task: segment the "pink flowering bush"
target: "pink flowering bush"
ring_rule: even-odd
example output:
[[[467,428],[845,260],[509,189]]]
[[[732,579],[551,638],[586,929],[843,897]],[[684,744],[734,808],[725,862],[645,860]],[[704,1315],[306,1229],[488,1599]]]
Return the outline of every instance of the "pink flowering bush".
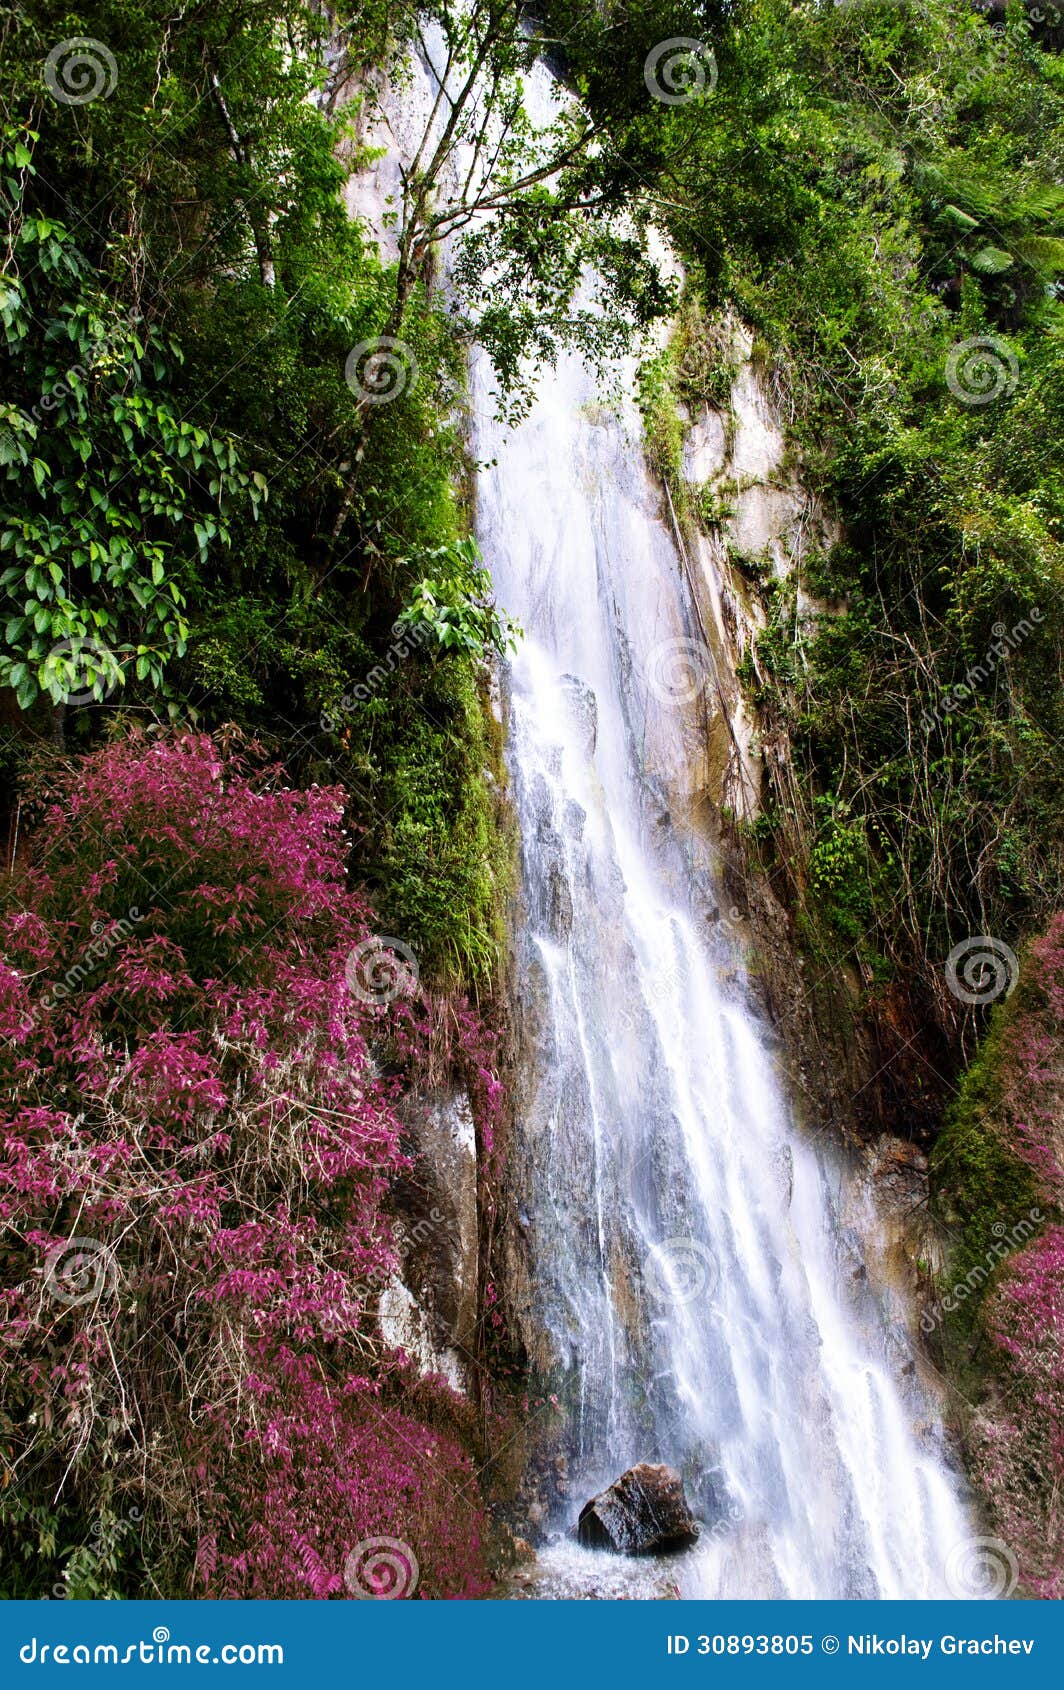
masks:
[[[1064,1227],[1054,1224],[1012,1262],[989,1307],[986,1323],[997,1350],[1000,1395],[992,1411],[981,1415],[975,1436],[979,1477],[993,1505],[999,1530],[1018,1558],[1026,1584],[1035,1595],[1049,1599],[1064,1598],[1064,1516],[1059,1503],[1064,1490]]]
[[[995,1528],[1016,1556],[1024,1587],[1037,1597],[1064,1598],[1064,1357],[1064,1229],[1059,1220],[1064,1191],[1064,917],[1059,915],[1023,955],[1019,985],[966,1081],[966,1114],[959,1116],[947,1147],[955,1163],[966,1157],[963,1215],[983,1223],[971,1251],[973,1260],[995,1233],[1017,1237],[1007,1230],[1018,1218],[1041,1225],[1038,1234],[1003,1258],[965,1347],[989,1363],[985,1378],[986,1393],[971,1430],[976,1475],[992,1511]],[[992,1250],[980,1259],[994,1261]]]
[[[294,1376],[284,1382],[282,1393],[299,1395],[299,1413],[280,1411],[265,1388],[266,1435],[245,1468],[245,1483],[262,1495],[247,1530],[236,1536],[221,1510],[218,1525],[201,1534],[196,1564],[207,1594],[220,1597],[319,1598],[409,1595],[472,1599],[490,1589],[483,1573],[479,1491],[468,1457],[451,1435],[355,1392],[348,1401],[313,1378]],[[392,1557],[385,1548],[384,1566],[375,1570],[381,1539],[399,1545],[401,1593],[384,1574]]]
[[[151,1591],[249,1596],[346,1596],[345,1558],[366,1536],[405,1539],[421,1567],[417,1595],[470,1595],[483,1587],[480,1502],[469,1461],[456,1439],[402,1412],[396,1358],[383,1354],[366,1288],[385,1280],[392,1258],[384,1205],[392,1179],[406,1166],[394,1107],[402,1075],[381,1073],[377,1052],[401,1049],[416,1010],[408,998],[367,1002],[347,987],[345,961],[372,931],[367,905],[346,887],[342,792],[336,789],[287,790],[274,772],[256,775],[204,735],[125,738],[60,775],[42,800],[31,864],[15,879],[0,915],[0,1061],[8,1106],[0,1164],[3,1290],[0,1301],[0,1440],[7,1458],[8,1553],[27,1559],[135,1502],[144,1512],[138,1555],[118,1593],[135,1594],[144,1575]],[[14,1588],[33,1585],[24,1566]]]

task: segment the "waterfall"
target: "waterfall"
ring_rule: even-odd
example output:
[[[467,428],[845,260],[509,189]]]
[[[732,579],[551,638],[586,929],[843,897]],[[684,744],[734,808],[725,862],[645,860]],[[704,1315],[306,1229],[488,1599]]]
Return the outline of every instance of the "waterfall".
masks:
[[[703,1529],[698,1546],[669,1564],[682,1595],[710,1597],[931,1597],[948,1595],[947,1562],[969,1531],[932,1411],[914,1381],[897,1382],[888,1330],[868,1292],[861,1303],[840,1240],[830,1153],[793,1128],[773,1068],[768,1031],[748,1001],[739,960],[713,912],[717,883],[712,837],[697,815],[692,750],[713,698],[692,660],[698,647],[679,557],[644,462],[630,368],[622,373],[623,398],[604,396],[582,358],[571,354],[542,379],[531,414],[511,432],[495,424],[486,373],[474,371],[479,537],[500,601],[526,631],[508,674],[510,770],[522,844],[516,999],[527,1068],[512,1160],[535,1307],[562,1416],[565,1483],[549,1526],[558,1541],[540,1557],[570,1581],[645,1577],[645,1569],[573,1545],[567,1534],[583,1501],[637,1460],[664,1460],[680,1470]]]
[[[971,1540],[957,1481],[944,1456],[941,1429],[899,1335],[861,1281],[834,1195],[840,1179],[829,1145],[794,1128],[773,1069],[770,1031],[753,1007],[727,921],[717,919],[722,884],[704,789],[721,742],[720,691],[676,545],[645,463],[631,364],[608,393],[575,353],[542,377],[530,414],[512,431],[497,423],[485,359],[473,360],[478,537],[501,604],[526,630],[508,673],[508,752],[521,844],[515,1005],[523,1062],[509,1178],[516,1193],[543,1399],[557,1398],[561,1416],[549,1547],[540,1551],[544,1594],[659,1594],[664,1573],[574,1545],[569,1533],[582,1502],[638,1460],[662,1460],[679,1469],[703,1529],[697,1546],[669,1562],[667,1576],[686,1597],[915,1598],[951,1595],[950,1564]],[[430,29],[380,140],[410,156],[433,107],[445,56]],[[384,251],[391,250],[385,209],[399,179],[388,151],[351,202],[378,221]],[[541,64],[525,84],[528,115],[545,124],[557,109],[558,87]]]

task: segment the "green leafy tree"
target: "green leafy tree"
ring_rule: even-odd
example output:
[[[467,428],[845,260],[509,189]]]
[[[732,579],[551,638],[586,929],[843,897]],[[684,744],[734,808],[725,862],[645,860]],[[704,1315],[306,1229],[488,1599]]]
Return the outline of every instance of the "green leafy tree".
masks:
[[[492,595],[490,578],[482,564],[476,543],[469,537],[448,547],[438,548],[417,560],[420,567],[432,566],[432,574],[419,577],[409,602],[398,619],[398,625],[416,633],[425,630],[440,651],[463,651],[479,659],[491,652],[504,656],[515,650],[521,629],[508,615],[497,608]]]
[[[43,692],[59,705],[72,695],[100,701],[124,683],[127,671],[161,689],[168,660],[183,653],[188,630],[185,592],[214,545],[228,542],[227,512],[235,501],[246,499],[255,510],[266,489],[262,475],[240,469],[233,440],[212,435],[183,417],[169,381],[181,348],[159,328],[121,316],[66,225],[27,208],[24,187],[32,180],[34,131],[9,134],[3,153],[8,201],[8,262],[0,287],[7,400],[1,410],[0,471],[7,489],[0,546],[6,566],[0,578],[5,620],[0,680],[13,687],[24,710]]]

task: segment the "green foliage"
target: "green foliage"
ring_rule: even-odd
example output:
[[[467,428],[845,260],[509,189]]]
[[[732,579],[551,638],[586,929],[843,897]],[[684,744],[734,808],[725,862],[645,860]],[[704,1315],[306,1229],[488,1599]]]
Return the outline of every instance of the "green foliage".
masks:
[[[424,974],[441,986],[469,985],[479,994],[488,993],[497,970],[503,939],[503,911],[511,880],[511,857],[499,793],[502,775],[501,743],[467,653],[401,661],[367,700],[356,700],[332,734],[350,787],[354,813],[362,833],[358,864],[383,922],[415,949]]]
[[[492,652],[502,657],[516,650],[521,628],[503,612],[498,611],[492,598],[490,577],[481,564],[479,551],[473,538],[466,538],[448,546],[437,548],[418,557],[419,567],[432,566],[433,574],[418,578],[409,602],[399,617],[396,627],[408,629],[415,638],[424,633],[442,651],[460,651],[479,659]]]
[[[186,649],[186,591],[215,547],[229,542],[228,513],[233,502],[246,501],[255,513],[266,492],[264,477],[240,470],[234,443],[185,421],[173,396],[172,370],[182,360],[179,344],[153,326],[122,319],[65,224],[28,210],[26,190],[36,172],[31,156],[37,133],[10,129],[1,159],[7,176],[11,268],[0,282],[0,318],[6,339],[2,358],[9,401],[0,408],[0,469],[7,493],[0,545],[7,566],[0,577],[5,624],[0,681],[14,688],[24,710],[44,691],[57,704],[78,693],[99,701],[132,675],[159,688],[168,661]]]
[[[70,1507],[56,1508],[15,1493],[5,1499],[5,1584],[0,1593],[6,1599],[120,1600],[143,1574],[139,1534],[140,1511],[136,1507],[120,1517],[107,1504],[91,1522],[80,1519]],[[105,1497],[112,1488],[105,1479],[101,1492]]]
[[[988,1370],[1001,1374],[1002,1353],[994,1354],[991,1294],[1012,1271],[1007,1261],[1059,1214],[1064,1187],[1061,1172],[1061,1028],[1064,924],[1058,915],[1047,933],[1023,949],[1015,991],[994,1009],[990,1025],[948,1111],[931,1159],[931,1186],[934,1209],[948,1240],[948,1284],[966,1283],[965,1295],[948,1300],[943,1335],[945,1351],[959,1370],[969,1397],[986,1396]]]
[[[958,1094],[947,1111],[941,1134],[934,1148],[931,1171],[936,1209],[947,1228],[951,1243],[951,1273],[959,1279],[985,1260],[1001,1230],[1011,1228],[1038,1203],[1038,1184],[1030,1166],[1017,1155],[1003,1134],[1000,1119],[1002,1018],[1000,1014],[995,1028],[988,1034],[962,1080]],[[961,1312],[966,1329],[976,1317],[979,1299],[972,1299]]]
[[[500,886],[507,870],[494,799],[482,773],[498,766],[480,696],[479,657],[505,648],[517,631],[492,600],[467,530],[462,413],[466,358],[461,327],[431,294],[428,256],[405,281],[398,379],[385,404],[363,403],[364,348],[394,325],[398,278],[345,207],[344,186],[367,157],[356,139],[361,95],[343,109],[338,77],[379,65],[411,35],[413,13],[369,0],[328,19],[318,8],[231,0],[176,17],[163,0],[101,0],[78,15],[45,0],[7,31],[3,188],[7,243],[1,299],[6,332],[0,475],[8,494],[6,646],[0,669],[26,712],[40,691],[67,706],[59,731],[86,744],[105,716],[93,704],[189,716],[213,729],[233,721],[285,762],[294,780],[342,780],[350,791],[356,874],[371,883],[387,920],[416,948],[428,978],[487,989],[498,951]],[[105,95],[73,105],[42,90],[42,66],[53,46],[77,33],[102,43],[117,64]],[[383,667],[389,682],[352,710],[342,702]],[[330,81],[323,50],[337,24],[344,58]],[[5,736],[4,765],[17,769],[24,724]],[[399,615],[410,662],[389,668]]]
[[[878,862],[871,848],[864,819],[854,819],[846,802],[829,795],[816,800],[817,829],[809,857],[809,870],[811,886],[828,919],[843,938],[856,942],[869,924],[890,865],[889,854],[885,862]]]
[[[638,371],[638,399],[644,423],[647,458],[653,472],[676,492],[682,489],[682,461],[683,429],[678,406],[676,345],[672,343],[643,361]]]
[[[301,776],[346,756],[371,837],[372,805],[358,759],[377,763],[382,736],[348,716],[341,748],[320,741],[317,720],[387,660],[394,629],[430,636],[409,661],[420,683],[436,649],[475,658],[511,635],[468,559],[452,569],[466,524],[459,500],[464,347],[431,294],[433,240],[457,234],[461,333],[475,326],[512,391],[521,392],[529,352],[551,359],[566,339],[617,350],[629,325],[659,316],[675,292],[648,260],[647,227],[662,224],[685,259],[682,305],[670,346],[643,366],[642,395],[654,465],[669,483],[679,522],[724,520],[728,489],[684,490],[680,406],[726,405],[734,371],[716,324],[724,307],[746,320],[804,453],[804,472],[834,501],[846,535],[833,557],[808,561],[806,587],[831,601],[833,615],[802,620],[753,559],[741,563],[770,610],[757,650],[762,706],[796,747],[798,785],[774,794],[774,811],[812,853],[805,879],[830,928],[891,968],[931,980],[958,928],[1007,932],[1040,919],[1061,893],[1064,713],[1059,677],[1064,472],[1043,444],[1064,425],[1059,284],[1064,198],[1057,177],[1064,93],[1055,39],[1016,8],[995,28],[960,0],[863,0],[856,6],[795,8],[786,0],[745,0],[738,6],[645,0],[621,9],[554,0],[542,12],[556,60],[584,101],[537,138],[513,98],[536,48],[490,3],[439,15],[457,64],[482,56],[486,104],[504,120],[497,156],[455,197],[443,167],[457,136],[482,119],[465,103],[440,157],[423,155],[395,208],[399,266],[386,266],[342,204],[346,174],[363,156],[324,67],[322,15],[236,0],[174,20],[162,0],[101,0],[75,22],[115,55],[119,75],[105,96],[77,106],[41,96],[41,63],[75,23],[47,0],[11,31],[5,186],[8,242],[4,300],[13,386],[0,448],[9,485],[20,475],[10,549],[7,674],[27,706],[37,691],[158,708],[162,687],[213,724],[229,714],[281,746]],[[382,62],[413,39],[415,8],[375,2],[343,10],[345,69]],[[390,404],[368,407],[344,377],[349,353],[382,332],[401,335],[404,378]],[[646,79],[648,54],[676,36],[706,43],[692,100],[655,99]],[[992,404],[957,380],[957,347],[984,340],[1002,378]],[[452,696],[433,747],[438,779],[468,718]],[[601,270],[601,314],[586,309],[577,286],[590,262]],[[1010,633],[1005,655],[986,662],[1002,623]],[[828,792],[836,818],[826,829],[815,799]],[[57,409],[33,416],[58,383]]]

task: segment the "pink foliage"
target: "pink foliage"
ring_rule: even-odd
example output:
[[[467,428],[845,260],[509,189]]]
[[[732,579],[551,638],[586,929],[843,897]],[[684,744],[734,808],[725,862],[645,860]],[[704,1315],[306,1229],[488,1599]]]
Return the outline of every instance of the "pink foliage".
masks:
[[[1012,1260],[989,1309],[989,1330],[998,1348],[1005,1387],[1000,1411],[980,1424],[977,1441],[980,1475],[993,1503],[1001,1530],[1020,1560],[1026,1583],[1035,1594],[1046,1599],[1064,1598],[1064,1521],[1057,1500],[1064,1491],[1064,1227],[1055,1224]]]
[[[999,1378],[997,1394],[978,1419],[974,1437],[978,1472],[1003,1537],[1018,1557],[1026,1586],[1039,1597],[1064,1598],[1064,1519],[1059,1502],[1064,1490],[1064,1225],[1052,1224],[1005,1263],[986,1313],[986,1327],[993,1344]],[[1022,985],[1002,1030],[998,1060],[1003,1122],[1011,1149],[1034,1170],[1048,1205],[1060,1211],[1064,1191],[1064,914],[1029,948],[1023,960]]]
[[[345,958],[370,935],[370,910],[345,884],[346,837],[339,789],[287,790],[271,772],[256,778],[203,735],[124,740],[93,754],[58,782],[45,808],[36,855],[0,914],[0,1061],[11,1106],[0,1153],[0,1218],[7,1289],[0,1300],[0,1382],[13,1416],[3,1428],[20,1467],[40,1464],[90,1500],[100,1463],[147,1478],[163,1523],[195,1557],[200,1590],[232,1596],[344,1596],[343,1558],[367,1534],[417,1538],[424,1594],[463,1595],[482,1587],[479,1500],[460,1447],[377,1399],[395,1363],[382,1353],[364,1287],[386,1280],[393,1258],[383,1206],[393,1177],[406,1166],[394,1107],[401,1079],[380,1074],[374,1054],[383,1038],[399,1050],[415,1008],[407,1001],[368,1006],[346,988]],[[97,1274],[63,1286],[63,1252],[71,1238],[89,1241]]]
[[[261,1504],[238,1549],[211,1535],[209,1571],[201,1562],[201,1575],[209,1595],[225,1597],[386,1597],[394,1593],[384,1580],[374,1585],[375,1540],[398,1542],[404,1595],[472,1599],[489,1589],[480,1566],[479,1497],[475,1474],[453,1437],[367,1397],[339,1397],[294,1365],[281,1388],[262,1385],[262,1411],[268,1418],[255,1456]],[[299,1396],[298,1416],[283,1406],[286,1393]]]

